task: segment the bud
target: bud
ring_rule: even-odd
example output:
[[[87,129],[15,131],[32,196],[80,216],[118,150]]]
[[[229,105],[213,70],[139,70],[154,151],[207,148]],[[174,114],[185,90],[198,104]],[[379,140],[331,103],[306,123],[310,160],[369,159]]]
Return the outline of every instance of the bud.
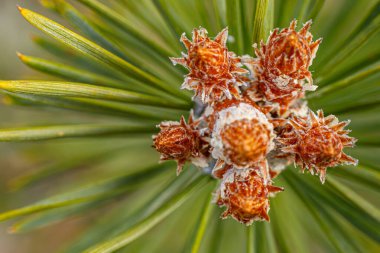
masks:
[[[308,90],[312,91],[317,88],[313,84],[311,74],[308,69],[312,63],[322,39],[312,42],[312,34],[308,31],[311,25],[311,21],[307,22],[299,32],[295,30],[297,21],[293,20],[289,28],[283,29],[280,33],[278,28],[272,32],[266,44],[261,41],[261,48],[255,50],[257,58],[253,59],[249,57],[243,58],[243,62],[250,70],[257,79],[251,86],[248,91],[252,100],[264,100],[277,103],[279,104],[279,115],[284,114],[292,103],[298,99],[304,97],[304,92]],[[308,79],[308,83],[303,82]]]
[[[190,122],[186,124],[182,118],[181,122],[165,122],[160,125],[162,131],[154,138],[154,146],[162,155],[161,160],[173,159],[178,161],[178,173],[186,161],[191,161],[194,165],[202,167],[204,173],[210,174],[221,181],[216,200],[218,205],[227,207],[222,218],[229,216],[249,226],[255,220],[269,220],[269,196],[284,189],[272,185],[272,179],[276,177],[289,165],[293,163],[309,171],[320,175],[320,181],[324,182],[327,167],[336,166],[340,164],[357,164],[356,160],[343,152],[344,147],[352,147],[356,140],[348,135],[349,131],[344,129],[348,122],[339,123],[335,116],[324,117],[320,110],[317,117],[309,108],[304,100],[305,92],[315,90],[309,69],[318,49],[321,39],[314,41],[310,32],[311,21],[307,22],[298,32],[296,29],[296,19],[286,29],[274,29],[266,43],[261,42],[259,49],[255,44],[256,59],[248,55],[237,57],[226,48],[228,33],[227,29],[222,30],[213,40],[208,37],[205,28],[194,29],[191,42],[183,33],[181,40],[187,50],[187,54],[182,54],[183,58],[171,58],[174,65],[181,64],[189,70],[182,87],[196,92],[193,98],[198,118],[197,123]],[[251,74],[241,67],[243,63]]]
[[[289,120],[289,129],[283,133],[281,137],[278,138],[278,142],[282,144],[281,152],[289,153],[294,155],[296,164],[301,167],[302,171],[306,168],[313,174],[315,173],[320,175],[321,182],[324,183],[326,174],[327,167],[332,167],[343,164],[357,164],[357,160],[343,153],[343,149],[346,147],[353,147],[356,139],[348,136],[349,130],[344,130],[344,127],[348,125],[349,121],[338,122],[338,119],[332,115],[325,117],[320,109],[316,115],[310,110],[308,117],[293,117],[293,119]]]
[[[218,160],[216,167],[221,167],[221,161],[227,164],[232,165],[236,168],[245,168],[257,165],[260,161],[264,160],[266,155],[273,147],[273,140],[274,136],[273,131],[273,127],[264,114],[251,105],[245,103],[241,103],[219,111],[217,117],[212,134],[211,142],[210,143],[213,149],[212,152],[212,156]]]
[[[251,169],[229,169],[224,175],[220,187],[217,191],[217,204],[220,206],[225,206],[227,207],[226,211],[222,214],[222,218],[228,217],[229,215],[238,221],[246,225],[250,225],[253,221],[262,220],[269,221],[268,211],[269,213],[269,196],[284,190],[283,188],[265,184],[262,177],[257,173],[257,169],[253,168]]]
[[[236,57],[234,53],[228,51],[226,47],[226,42],[228,35],[227,27],[223,30],[212,41],[207,35],[207,31],[203,28],[193,30],[193,34],[192,43],[183,33],[181,41],[185,46],[189,54],[183,54],[183,58],[171,58],[173,64],[180,64],[186,67],[190,72],[186,77],[182,87],[191,90],[195,90],[195,96],[200,96],[203,103],[212,103],[225,97],[229,99],[240,96],[238,87],[244,84],[246,79],[243,75],[249,72],[241,67],[240,58]]]
[[[181,171],[185,162],[190,160],[200,166],[207,166],[203,153],[205,149],[206,144],[196,128],[197,123],[194,123],[191,116],[189,120],[189,124],[186,124],[184,117],[182,117],[180,122],[162,122],[159,126],[161,130],[159,134],[153,137],[154,147],[161,155],[161,160],[176,160],[178,164],[177,171],[178,175]]]
[[[320,39],[312,43],[312,34],[308,31],[311,26],[311,21],[309,21],[301,28],[298,33],[295,29],[297,24],[297,20],[293,20],[288,28],[283,29],[280,33],[278,28],[274,30],[268,40],[266,45],[262,44],[261,46],[261,50],[256,50],[257,55],[262,59],[262,63],[267,71],[277,76],[286,76],[298,80],[302,80],[306,78],[311,85],[312,83],[311,72],[308,69],[312,63],[313,59],[314,59],[319,46],[322,40]]]

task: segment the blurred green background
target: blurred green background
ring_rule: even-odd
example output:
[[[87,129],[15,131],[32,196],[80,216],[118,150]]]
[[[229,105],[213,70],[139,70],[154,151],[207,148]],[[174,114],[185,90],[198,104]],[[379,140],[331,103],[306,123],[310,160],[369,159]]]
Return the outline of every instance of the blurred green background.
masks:
[[[47,77],[27,68],[17,57],[16,52],[21,52],[33,55],[46,56],[46,53],[31,41],[33,34],[38,34],[38,31],[31,26],[20,14],[16,6],[19,5],[23,7],[32,9],[40,13],[46,14],[49,12],[40,6],[37,0],[0,0],[0,80],[15,79],[46,79]],[[32,170],[47,162],[53,162],[55,158],[51,156],[51,161],[43,161],[39,160],[38,153],[44,152],[44,145],[0,143],[0,210],[6,210],[17,207],[22,203],[29,203],[34,201],[45,195],[49,191],[49,187],[45,186],[38,187],[30,191],[26,195],[10,191],[9,181],[27,170]],[[55,252],[58,247],[63,244],[69,239],[74,237],[79,231],[82,224],[81,220],[73,219],[65,223],[64,227],[60,224],[54,225],[48,228],[41,229],[34,233],[22,235],[12,235],[7,232],[10,223],[0,223],[0,253],[8,253]],[[1,101],[0,106],[0,127],[21,126],[28,122],[29,125],[47,123],[53,116],[57,122],[69,120],[80,116],[68,116],[71,114],[53,110],[42,110],[20,106],[8,106],[8,101],[0,96]],[[61,147],[59,143],[53,145]],[[49,146],[45,148],[50,150],[51,146]],[[60,153],[64,156],[64,150]]]
[[[19,207],[51,195],[52,187],[56,193],[70,184],[70,177],[91,177],[91,173],[112,173],[123,167],[124,162],[128,159],[128,165],[139,162],[142,156],[137,148],[130,156],[103,163],[98,166],[90,173],[83,171],[78,171],[66,174],[51,184],[47,182],[29,189],[27,193],[23,192],[11,191],[10,182],[27,171],[32,171],[68,157],[75,156],[75,150],[82,147],[88,147],[89,140],[85,144],[80,140],[65,140],[26,144],[22,143],[0,143],[0,211],[8,210]],[[31,40],[33,34],[41,34],[23,19],[15,6],[20,5],[46,15],[60,22],[61,20],[45,9],[41,8],[37,0],[0,0],[0,79],[54,79],[54,78],[40,74],[25,67],[16,56],[16,51],[41,57],[51,57],[37,47]],[[93,213],[85,218],[71,218],[63,222],[26,234],[11,235],[6,231],[11,223],[0,223],[0,253],[37,253],[54,252],[81,233],[86,225],[91,224],[98,216]],[[29,125],[40,125],[53,122],[58,124],[60,123],[81,122],[101,120],[87,115],[68,111],[43,108],[16,106],[7,106],[11,102],[0,96],[0,127],[13,127]],[[356,0],[328,0],[324,8],[328,10],[320,16],[318,20],[325,20],[327,25],[316,24],[314,29],[316,38],[336,23],[337,12],[348,3],[352,6],[359,6],[353,4]],[[368,56],[374,46],[379,44],[380,35],[373,37],[365,48],[355,55],[353,59],[357,61]],[[349,21],[340,29],[350,31],[350,23],[355,26],[360,18],[352,15],[356,12],[349,12],[348,16],[343,18]],[[93,149],[88,152],[107,147],[107,143],[94,140]],[[361,4],[363,16],[373,0],[364,0]],[[324,105],[327,109],[336,105],[335,101]],[[331,42],[334,38],[325,38],[324,43]],[[147,156],[158,156],[153,151],[149,154],[143,154]],[[226,224],[237,227],[230,219]],[[321,52],[329,50],[322,45]],[[176,215],[181,219],[181,209]],[[360,124],[353,118],[353,124]],[[379,78],[378,74],[373,78]],[[104,212],[101,208],[98,212]],[[154,161],[156,159],[145,159]],[[198,214],[191,218],[196,218]],[[113,139],[106,140],[117,141]]]

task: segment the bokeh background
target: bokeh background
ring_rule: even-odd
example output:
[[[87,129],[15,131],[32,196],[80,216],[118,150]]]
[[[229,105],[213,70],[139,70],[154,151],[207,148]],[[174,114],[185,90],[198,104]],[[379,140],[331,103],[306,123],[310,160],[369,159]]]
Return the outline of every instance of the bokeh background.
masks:
[[[50,78],[29,69],[18,59],[16,52],[21,52],[32,55],[47,56],[45,52],[32,42],[33,34],[41,34],[19,15],[17,5],[48,15],[50,14],[38,4],[38,0],[0,0],[0,80],[15,79],[47,79]],[[32,189],[25,195],[11,189],[10,181],[20,175],[48,164],[59,158],[51,156],[49,160],[40,160],[38,153],[46,152],[54,146],[58,148],[63,146],[59,142],[46,145],[42,144],[34,145],[20,143],[16,144],[0,143],[0,211],[19,207],[20,203],[30,203],[49,193],[50,189],[47,185],[42,185]],[[79,233],[83,223],[92,222],[90,217],[86,222],[74,218],[64,224],[58,224],[27,234],[10,234],[8,230],[10,223],[0,223],[0,253],[37,253],[54,252]],[[78,115],[73,116],[66,112],[51,110],[45,110],[15,105],[9,106],[10,101],[0,95],[0,127],[23,126],[27,121],[29,126],[47,123],[50,119],[54,118],[56,122],[76,119]],[[57,156],[64,156],[66,151],[61,151]]]
[[[64,142],[58,141],[53,141],[46,143],[31,144],[21,143],[0,143],[0,212],[31,203],[51,194],[52,186],[56,192],[63,188],[67,187],[71,177],[92,176],[81,170],[66,174],[63,178],[55,178],[54,184],[43,183],[29,189],[27,194],[16,191],[11,183],[21,175],[48,166],[56,161],[75,156],[75,150],[82,146],[81,140],[69,141]],[[63,23],[59,18],[39,6],[38,0],[0,0],[0,80],[7,79],[51,79],[51,77],[40,74],[25,67],[16,56],[17,51],[30,55],[39,56],[49,58],[50,56],[31,41],[33,34],[41,34],[21,17],[16,7],[18,5],[34,10]],[[73,217],[63,223],[59,223],[27,234],[10,234],[8,230],[10,223],[0,223],[0,253],[45,253],[55,252],[82,232],[85,227],[99,217],[95,212],[85,218]],[[40,125],[53,121],[58,124],[63,123],[76,122],[77,118],[81,122],[98,120],[84,114],[74,113],[51,109],[9,105],[13,103],[6,98],[0,96],[0,127],[13,127],[29,125]],[[330,12],[319,18],[332,23],[337,20],[330,19],[338,9],[348,2],[352,3],[359,0],[329,0],[324,8],[328,8]],[[93,165],[98,172],[103,173],[110,168],[118,169],[123,167],[123,162],[127,157],[112,161],[106,161],[99,165]],[[127,164],[133,164],[132,158],[138,164],[141,157],[137,148],[135,154],[131,153]],[[367,45],[368,49],[372,46],[378,44],[379,36],[375,36]],[[367,50],[362,50],[356,59],[361,59],[366,57]],[[365,0],[362,5],[364,14],[367,10],[366,1],[374,3],[374,0]],[[352,20],[355,25],[355,16],[345,17]],[[94,142],[94,149],[96,149],[99,143]],[[341,29],[349,29],[349,25],[347,25]],[[323,31],[323,27],[319,25],[319,31]],[[107,147],[107,143],[102,143],[103,147]],[[144,156],[157,155],[153,153]],[[328,50],[322,46],[321,50]],[[324,38],[330,40],[334,38]],[[101,209],[97,212],[105,211]]]

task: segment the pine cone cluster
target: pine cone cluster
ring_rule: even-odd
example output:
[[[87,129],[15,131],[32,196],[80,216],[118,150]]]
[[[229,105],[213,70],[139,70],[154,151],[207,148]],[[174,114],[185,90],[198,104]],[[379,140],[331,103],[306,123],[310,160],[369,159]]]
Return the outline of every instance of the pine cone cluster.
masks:
[[[327,168],[343,164],[356,164],[358,161],[342,152],[344,147],[353,147],[356,140],[348,136],[349,130],[343,129],[349,122],[340,122],[332,115],[325,117],[320,109],[316,114],[309,109],[304,98],[306,91],[316,90],[309,68],[316,55],[321,39],[314,41],[310,32],[311,21],[307,22],[298,32],[296,28],[297,20],[293,20],[289,27],[281,30],[275,29],[269,37],[267,43],[261,42],[259,49],[255,44],[256,58],[247,55],[239,57],[227,49],[228,30],[224,29],[213,40],[209,38],[205,29],[194,29],[191,42],[183,33],[181,40],[187,50],[187,54],[183,53],[183,58],[170,58],[174,64],[181,64],[189,70],[182,87],[196,92],[193,98],[202,104],[199,115],[191,115],[187,124],[183,117],[180,122],[164,122],[159,125],[161,132],[154,137],[154,146],[161,155],[161,160],[176,160],[178,164],[178,174],[182,169],[184,163],[188,161],[207,171],[211,169],[211,174],[220,181],[215,200],[218,205],[227,207],[222,218],[230,216],[242,223],[248,225],[257,220],[269,220],[269,198],[284,189],[273,185],[273,179],[290,164],[295,163],[302,171],[306,169],[313,174],[318,174],[323,184]]]

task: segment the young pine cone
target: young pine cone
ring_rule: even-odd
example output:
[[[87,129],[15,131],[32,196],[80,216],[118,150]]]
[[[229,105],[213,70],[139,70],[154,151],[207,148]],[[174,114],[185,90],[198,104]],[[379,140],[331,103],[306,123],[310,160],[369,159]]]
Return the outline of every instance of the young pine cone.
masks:
[[[321,182],[324,183],[326,175],[326,171],[327,167],[333,167],[342,164],[357,164],[357,160],[345,154],[342,150],[346,147],[353,147],[356,139],[348,136],[349,130],[342,129],[349,124],[349,121],[338,122],[337,118],[332,115],[324,117],[322,110],[319,110],[316,115],[310,110],[308,117],[295,117],[289,120],[290,127],[289,131],[287,131],[278,138],[278,142],[282,144],[281,152],[294,154],[296,164],[301,167],[302,171],[306,168],[312,173],[319,174]]]
[[[176,160],[178,164],[177,169],[177,175],[181,172],[186,161],[190,161],[198,166],[203,167],[208,166],[204,155],[207,151],[207,144],[196,128],[198,123],[193,121],[192,115],[190,116],[188,125],[185,121],[183,115],[179,123],[170,121],[162,122],[159,126],[161,130],[158,135],[153,137],[153,146],[161,155],[161,161],[168,160]]]
[[[278,103],[280,107],[280,114],[285,113],[288,107],[296,100],[304,97],[304,92],[308,90],[315,90],[316,86],[313,85],[311,73],[309,70],[322,39],[312,42],[312,36],[309,30],[311,25],[311,21],[306,23],[298,33],[295,29],[297,21],[293,20],[288,28],[282,30],[276,29],[272,32],[266,44],[261,41],[261,47],[255,50],[257,58],[253,59],[246,56],[243,60],[256,79],[252,84],[248,92],[254,100],[263,100]],[[308,81],[306,84],[305,79]]]
[[[225,218],[230,215],[236,220],[244,224],[249,225],[253,222],[259,220],[264,220],[269,221],[268,211],[269,213],[269,197],[274,194],[283,190],[283,188],[270,185],[271,184],[265,184],[262,177],[257,173],[257,169],[253,168],[251,169],[229,169],[224,175],[219,188],[216,194],[218,206],[227,206],[226,211],[222,214],[222,218]]]
[[[188,51],[188,54],[183,54],[183,58],[170,58],[174,65],[180,64],[187,68],[190,72],[186,77],[182,87],[191,90],[195,90],[195,96],[200,97],[203,103],[212,103],[226,97],[230,99],[233,97],[240,97],[240,91],[238,87],[245,84],[246,79],[243,75],[249,72],[245,69],[241,68],[240,58],[236,57],[234,53],[228,51],[226,45],[228,34],[227,28],[223,30],[212,41],[207,35],[207,31],[203,28],[193,30],[193,34],[192,43],[183,33],[181,40]]]
[[[212,157],[217,160],[214,171],[221,169],[226,165],[233,166],[237,169],[242,168],[254,167],[264,160],[267,154],[273,147],[273,140],[274,138],[273,127],[264,114],[254,107],[246,103],[240,103],[217,112],[216,119],[212,133],[210,144],[212,148]],[[268,174],[267,169],[260,166],[262,175],[266,179]]]

